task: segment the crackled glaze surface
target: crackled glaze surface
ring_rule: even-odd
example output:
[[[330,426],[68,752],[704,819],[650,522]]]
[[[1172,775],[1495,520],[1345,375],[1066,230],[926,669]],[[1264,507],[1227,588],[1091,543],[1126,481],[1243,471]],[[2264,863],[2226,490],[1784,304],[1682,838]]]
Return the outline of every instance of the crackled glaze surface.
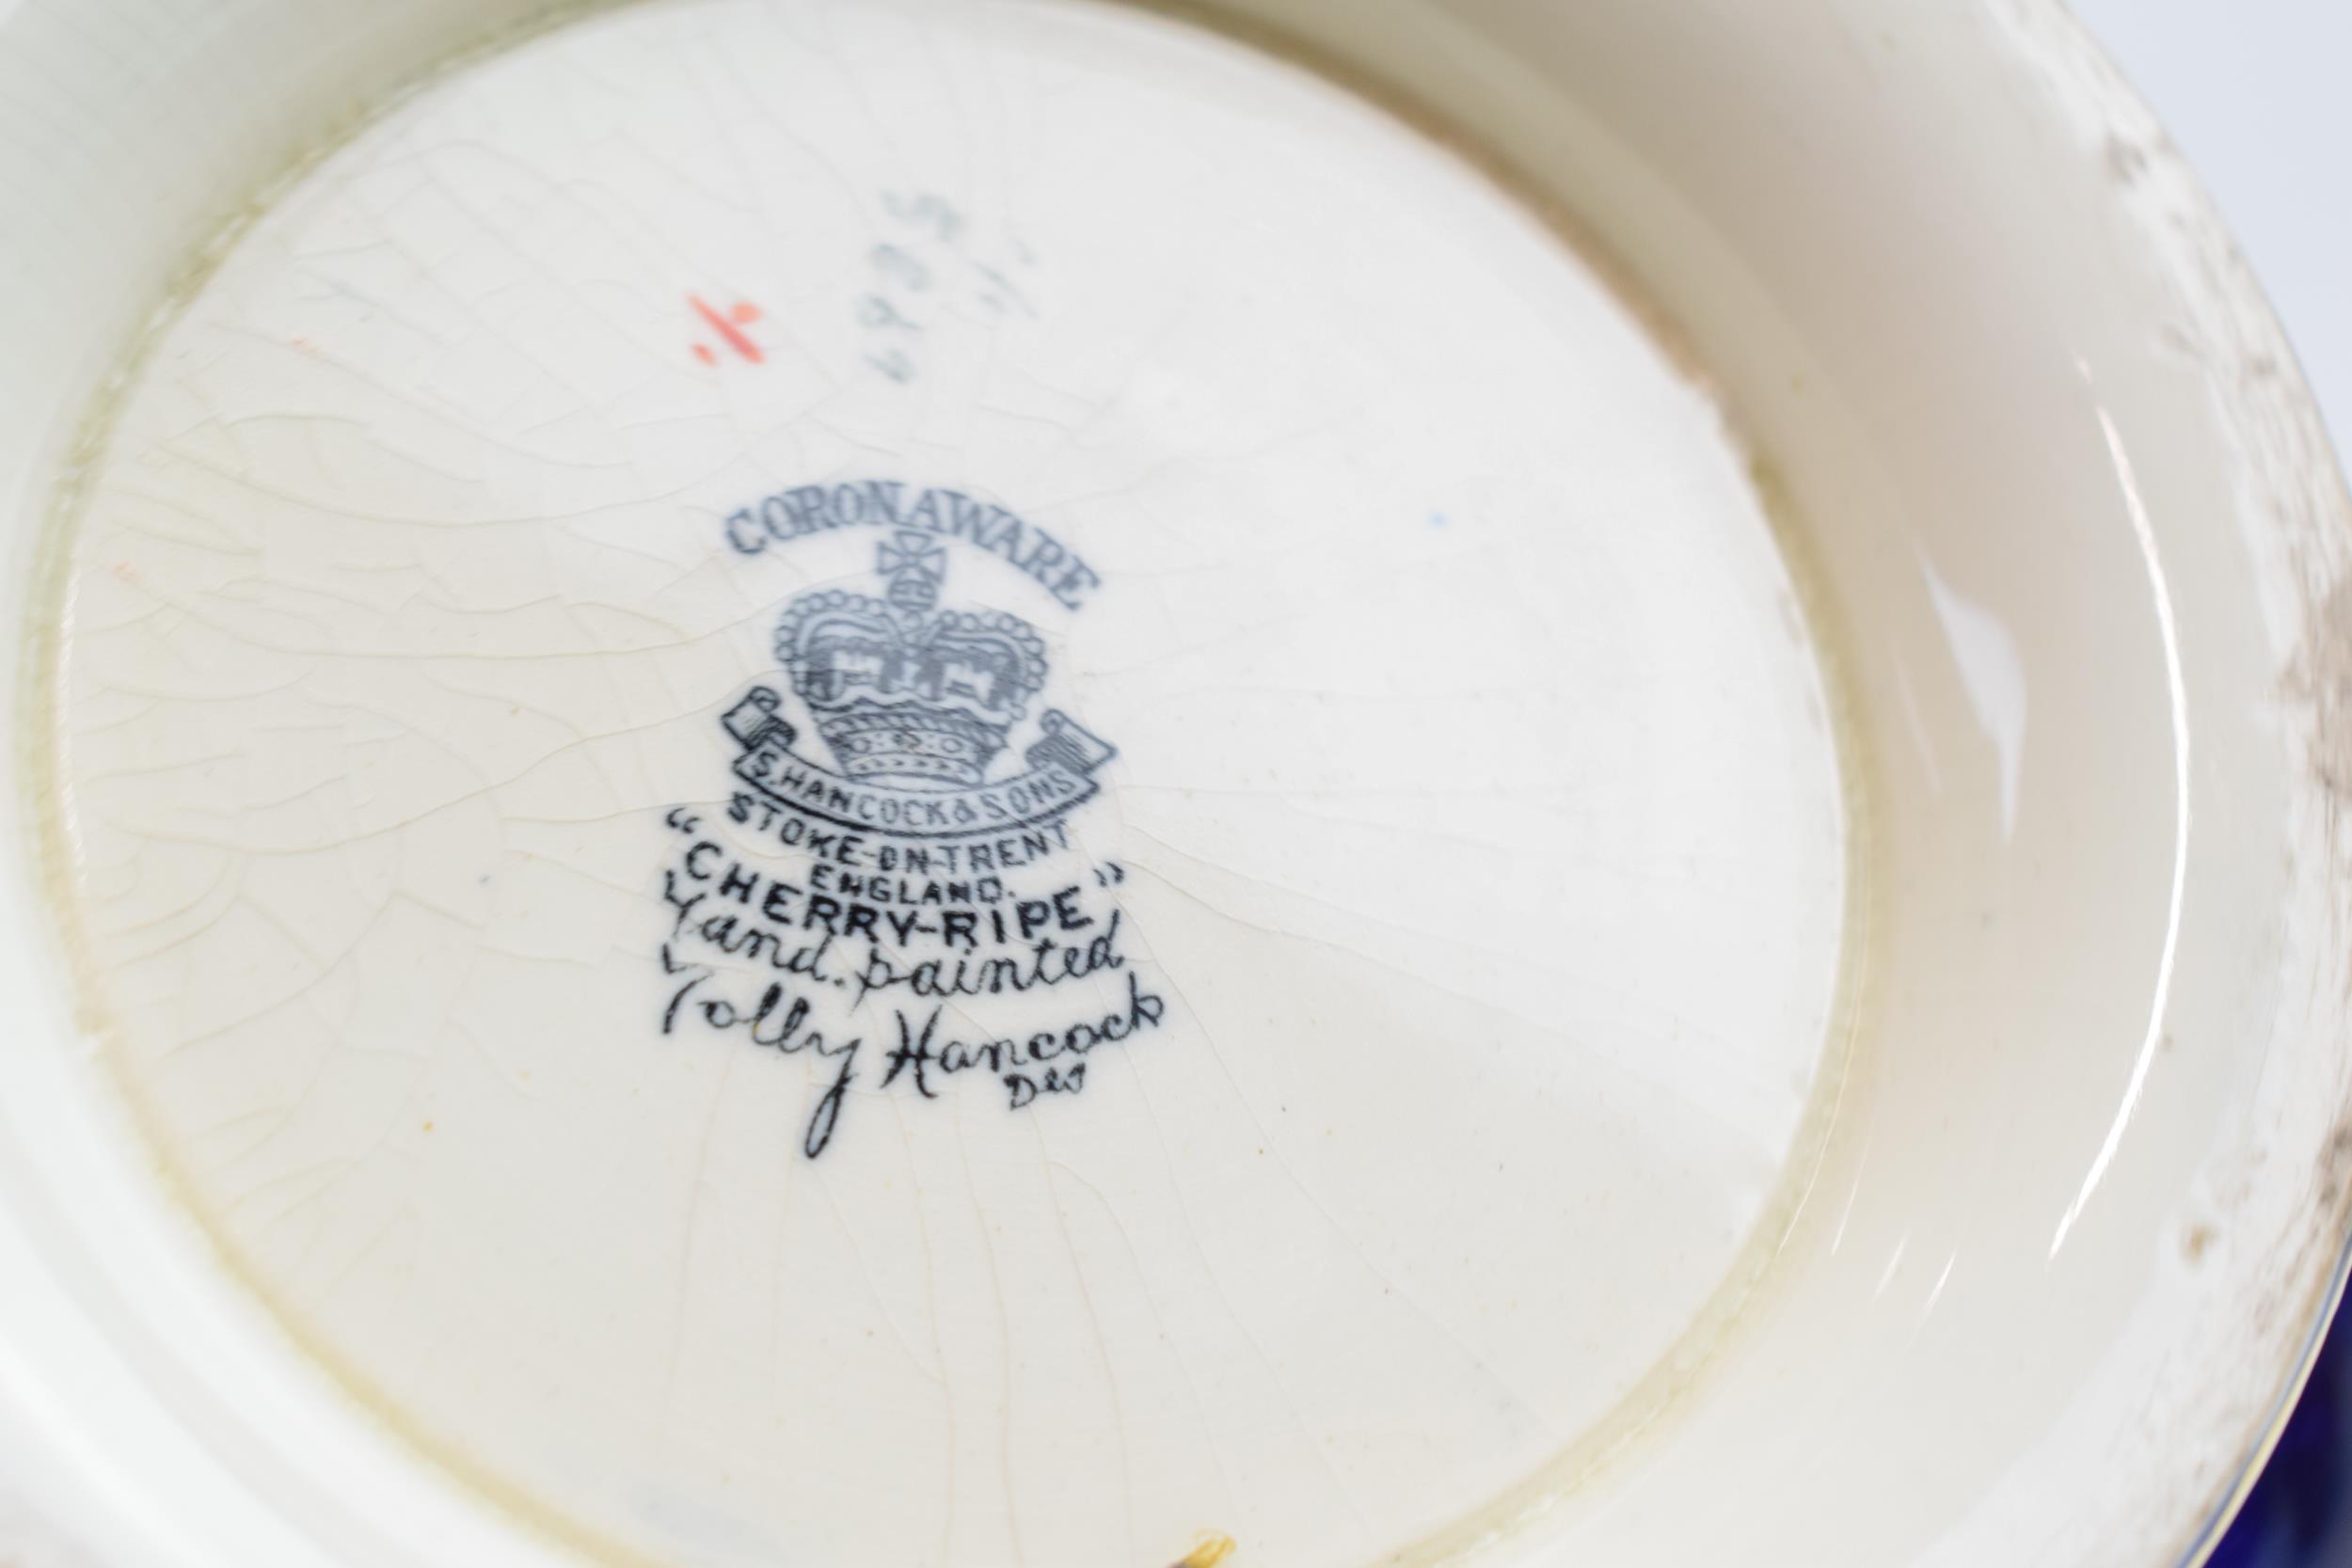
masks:
[[[257,220],[152,347],[123,398],[72,544],[57,719],[75,921],[119,1076],[182,1194],[291,1328],[407,1432],[573,1533],[664,1560],[1098,1564],[1165,1560],[1210,1528],[1290,1568],[1364,1561],[1465,1519],[1608,1418],[1664,1356],[1737,1302],[1832,1038],[1847,894],[1842,795],[1820,673],[1774,540],[1721,416],[1569,247],[1479,173],[1341,90],[1205,33],[1089,6],[691,2],[595,17],[441,79],[327,159]]]

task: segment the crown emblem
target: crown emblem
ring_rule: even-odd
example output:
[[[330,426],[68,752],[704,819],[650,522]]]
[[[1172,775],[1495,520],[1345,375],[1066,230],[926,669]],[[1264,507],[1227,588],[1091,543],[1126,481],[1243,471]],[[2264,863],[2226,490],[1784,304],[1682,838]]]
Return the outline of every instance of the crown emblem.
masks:
[[[940,610],[937,600],[946,571],[946,550],[934,537],[903,531],[879,546],[877,570],[887,585],[883,599],[830,589],[794,599],[776,628],[774,650],[820,736],[848,779],[947,791],[979,784],[1047,677],[1044,642],[1029,624],[1007,612]]]

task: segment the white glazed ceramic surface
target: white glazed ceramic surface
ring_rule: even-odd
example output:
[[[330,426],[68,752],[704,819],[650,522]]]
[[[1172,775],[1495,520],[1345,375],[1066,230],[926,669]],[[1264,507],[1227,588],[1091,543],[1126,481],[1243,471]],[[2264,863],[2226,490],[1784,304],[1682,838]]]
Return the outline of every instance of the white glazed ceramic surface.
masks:
[[[1514,1563],[2175,1564],[2200,1553],[2268,1435],[2336,1291],[2347,1203],[2341,575],[2352,517],[2285,349],[2185,173],[2069,23],[2041,4],[1785,8],[1280,0],[1184,19],[1073,0],[654,0],[527,27],[524,6],[73,3],[0,16],[1,230],[16,823],[0,871],[0,1546],[33,1564],[1029,1563]]]

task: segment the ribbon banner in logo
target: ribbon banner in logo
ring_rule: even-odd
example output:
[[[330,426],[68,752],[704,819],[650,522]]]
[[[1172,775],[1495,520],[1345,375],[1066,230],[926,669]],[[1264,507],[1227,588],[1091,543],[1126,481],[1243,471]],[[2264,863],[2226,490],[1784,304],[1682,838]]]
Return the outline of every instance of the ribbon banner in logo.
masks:
[[[1027,770],[1009,780],[946,789],[905,788],[853,780],[800,755],[791,749],[795,735],[791,725],[772,718],[772,696],[756,715],[747,713],[752,698],[728,716],[728,727],[744,750],[733,767],[736,774],[770,800],[800,814],[850,828],[914,838],[950,838],[1038,826],[1057,819],[1100,792],[1093,772],[1116,754],[1116,750],[1058,711],[1048,711],[1041,721],[1045,736],[1026,749]],[[749,725],[739,722],[743,717],[765,720]]]

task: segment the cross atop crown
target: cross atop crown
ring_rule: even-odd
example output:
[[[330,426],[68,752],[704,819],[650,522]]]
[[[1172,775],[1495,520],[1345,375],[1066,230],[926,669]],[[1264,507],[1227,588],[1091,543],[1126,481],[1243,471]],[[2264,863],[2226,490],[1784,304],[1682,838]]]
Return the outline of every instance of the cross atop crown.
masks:
[[[917,615],[928,614],[936,605],[948,563],[945,547],[934,538],[919,531],[902,531],[878,546],[877,572],[887,580],[886,598],[893,607]]]

